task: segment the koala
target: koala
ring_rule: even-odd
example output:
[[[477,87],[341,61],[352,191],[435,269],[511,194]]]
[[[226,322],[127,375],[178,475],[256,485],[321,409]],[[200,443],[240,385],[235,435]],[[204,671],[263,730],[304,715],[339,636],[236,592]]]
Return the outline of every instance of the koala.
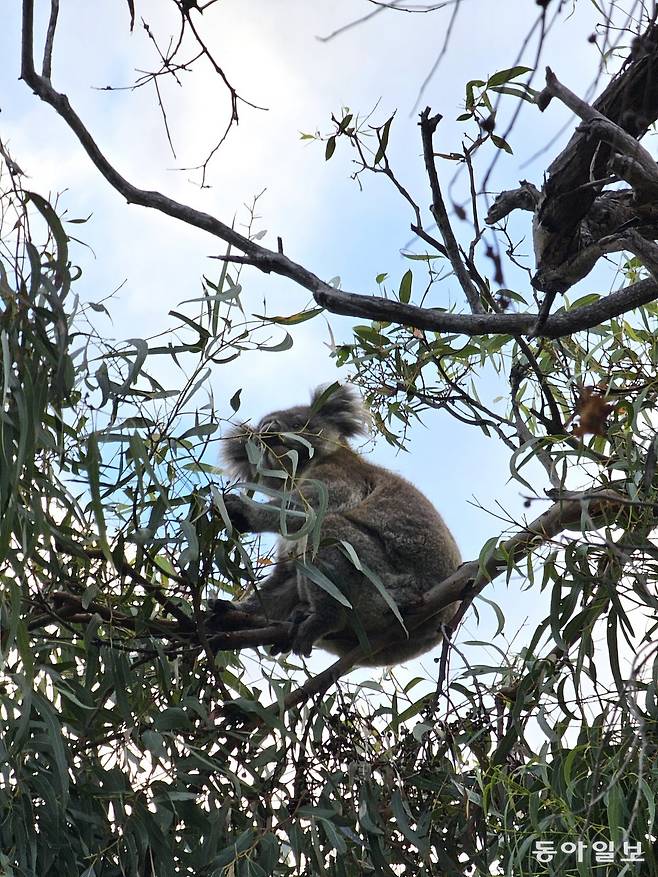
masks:
[[[230,474],[259,487],[259,491],[280,497],[268,502],[256,502],[243,495],[227,494],[224,499],[231,522],[239,532],[280,533],[276,563],[271,574],[250,595],[230,605],[247,613],[293,624],[292,652],[307,657],[315,645],[340,657],[360,644],[365,653],[359,663],[364,666],[384,666],[402,662],[426,652],[441,640],[441,626],[452,618],[460,604],[453,603],[419,627],[407,632],[399,615],[419,608],[424,594],[460,566],[460,553],[450,530],[428,499],[415,487],[395,473],[369,462],[350,447],[349,439],[367,432],[368,420],[361,401],[351,387],[335,385],[316,389],[309,404],[267,414],[255,428],[243,423],[227,435],[222,456]],[[210,612],[209,631],[222,630],[223,603],[219,601]],[[397,617],[399,630],[391,636],[391,624]],[[288,501],[281,503],[282,489]]]

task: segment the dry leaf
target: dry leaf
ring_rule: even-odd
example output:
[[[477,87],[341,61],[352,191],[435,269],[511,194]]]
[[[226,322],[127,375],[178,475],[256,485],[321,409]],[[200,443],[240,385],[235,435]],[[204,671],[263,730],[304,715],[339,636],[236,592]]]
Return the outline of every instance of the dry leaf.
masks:
[[[591,387],[584,387],[580,393],[575,413],[579,421],[572,429],[572,433],[577,436],[583,437],[587,434],[603,436],[607,435],[607,418],[614,409],[614,405],[606,401],[604,396],[605,388]]]

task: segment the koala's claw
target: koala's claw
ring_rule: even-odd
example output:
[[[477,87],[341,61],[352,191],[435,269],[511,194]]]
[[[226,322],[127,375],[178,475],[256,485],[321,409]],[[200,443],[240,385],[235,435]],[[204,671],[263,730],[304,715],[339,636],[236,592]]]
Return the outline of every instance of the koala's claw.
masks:
[[[292,652],[299,656],[310,657],[314,645],[322,634],[324,625],[320,621],[316,615],[308,614],[299,625],[293,636],[292,645]]]
[[[314,642],[298,638],[297,637],[293,643],[291,650],[295,656],[308,658],[311,655]]]

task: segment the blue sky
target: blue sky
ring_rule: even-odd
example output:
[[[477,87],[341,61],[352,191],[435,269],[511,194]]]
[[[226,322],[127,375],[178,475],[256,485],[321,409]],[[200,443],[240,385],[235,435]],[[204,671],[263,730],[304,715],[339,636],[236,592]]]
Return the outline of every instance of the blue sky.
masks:
[[[325,164],[322,146],[300,140],[300,131],[328,130],[330,114],[344,105],[365,113],[379,101],[378,122],[398,109],[389,149],[391,164],[422,206],[429,203],[414,107],[420,85],[437,57],[452,7],[426,14],[387,11],[325,43],[317,38],[376,8],[363,0],[309,3],[298,0],[227,0],[208,9],[200,23],[229,79],[243,96],[269,109],[263,112],[241,106],[241,120],[209,169],[210,188],[201,191],[180,168],[197,164],[227,122],[228,99],[219,82],[205,67],[186,79],[184,89],[165,89],[177,159],[169,151],[152,89],[108,93],[91,87],[130,84],[134,69],[148,66],[153,58],[140,25],[129,35],[127,4],[116,0],[67,0],[62,7],[53,68],[54,87],[64,90],[114,165],[136,185],[156,189],[219,216],[224,222],[247,220],[243,204],[265,189],[259,205],[265,245],[274,247],[280,234],[289,255],[325,279],[340,275],[344,288],[364,293],[377,292],[373,277],[383,271],[398,279],[409,266],[399,251],[410,240],[408,209],[384,178],[365,176],[363,192],[350,178],[352,157],[342,148]],[[19,3],[5,4],[0,40],[0,135],[29,177],[27,187],[46,193],[65,192],[61,200],[71,216],[94,216],[79,232],[92,249],[74,251],[85,272],[76,290],[84,299],[99,300],[126,281],[112,307],[113,323],[105,326],[114,337],[145,337],[170,324],[167,311],[181,301],[200,295],[200,275],[217,276],[217,264],[207,258],[224,250],[216,240],[141,208],[130,207],[101,179],[61,120],[18,80]],[[397,454],[381,440],[372,451],[374,458],[411,479],[433,500],[455,532],[465,558],[474,557],[487,539],[501,530],[497,521],[473,502],[495,511],[497,502],[518,518],[523,516],[520,486],[509,484],[508,452],[492,439],[441,414],[427,414],[426,427],[413,428],[406,454]],[[514,0],[463,0],[446,55],[420,101],[445,115],[437,133],[437,149],[459,149],[463,128],[454,121],[463,106],[465,83],[518,63],[532,65],[534,41],[519,63],[516,54],[538,10],[534,3]],[[238,387],[243,387],[241,416],[259,418],[265,411],[306,400],[314,385],[339,378],[325,344],[329,339],[325,321],[317,319],[293,329],[294,347],[284,354],[247,356],[219,370],[214,380],[218,403],[225,405]],[[549,34],[540,67],[548,63],[572,90],[585,94],[598,68],[599,53],[587,40],[596,22],[594,5],[580,0]],[[490,188],[513,188],[522,177],[541,185],[541,174],[570,132],[530,166],[523,163],[558,131],[569,115],[554,102],[545,114],[526,104],[512,136],[513,156],[501,155]],[[245,306],[259,312],[265,296],[270,313],[295,313],[308,303],[308,294],[285,281],[252,271],[244,274]],[[500,584],[486,592],[517,623],[536,608],[536,592],[524,600]],[[165,37],[165,3],[135,0],[136,9]],[[453,277],[435,295],[465,308]],[[337,340],[349,340],[350,320],[327,316]],[[519,234],[530,234],[528,214],[514,221]],[[485,634],[469,621],[463,639]],[[543,73],[532,84],[541,88]]]

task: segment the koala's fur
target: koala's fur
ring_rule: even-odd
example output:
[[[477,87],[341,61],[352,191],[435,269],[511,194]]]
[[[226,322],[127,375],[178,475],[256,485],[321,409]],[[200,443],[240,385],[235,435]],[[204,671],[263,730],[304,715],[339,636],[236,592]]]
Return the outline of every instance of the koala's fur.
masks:
[[[308,536],[295,541],[280,538],[277,563],[271,575],[249,596],[235,603],[236,608],[275,620],[291,621],[296,627],[291,649],[297,654],[309,655],[314,645],[340,656],[359,644],[382,650],[359,661],[366,666],[390,665],[411,659],[433,647],[441,638],[441,626],[455,614],[458,604],[454,603],[408,634],[399,624],[399,636],[389,632],[395,616],[370,579],[356,568],[339,542],[349,542],[361,563],[375,573],[402,614],[419,606],[423,594],[454,571],[460,563],[459,550],[447,526],[430,502],[410,483],[385,468],[370,463],[350,448],[346,440],[366,432],[367,419],[358,396],[348,386],[339,386],[321,404],[323,388],[316,389],[310,406],[299,406],[266,415],[254,429],[245,424],[233,430],[226,440],[223,457],[231,473],[243,480],[289,491],[295,508],[318,508],[323,491],[318,489],[317,481],[325,485],[329,503],[320,525],[320,548],[312,558]],[[282,515],[280,502],[254,504],[241,496],[229,494],[224,497],[231,521],[238,530],[253,532],[280,532]],[[302,559],[324,573],[351,603],[349,610],[297,568],[296,558]],[[288,535],[304,525],[305,516],[285,514]],[[216,605],[209,628],[221,629],[221,604]],[[262,456],[258,463],[249,462],[247,440],[252,462],[256,443],[261,444]],[[388,630],[384,642],[379,633]],[[290,433],[303,437],[302,443]]]

